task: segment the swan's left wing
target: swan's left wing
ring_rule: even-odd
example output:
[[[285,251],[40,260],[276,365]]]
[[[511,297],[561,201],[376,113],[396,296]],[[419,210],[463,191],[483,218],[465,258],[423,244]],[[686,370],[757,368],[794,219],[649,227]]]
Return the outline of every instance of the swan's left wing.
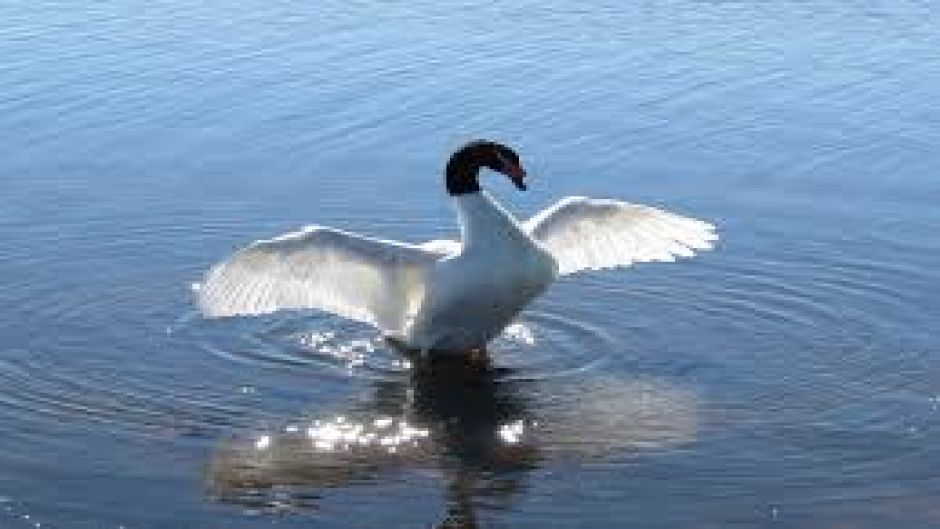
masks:
[[[439,251],[409,244],[366,237],[334,229],[313,226],[272,239],[257,241],[212,268],[197,291],[198,304],[205,315],[211,317],[263,314],[283,309],[315,308],[374,325],[386,331],[401,331],[407,318],[415,312],[423,297],[427,271],[443,254]]]
[[[653,207],[611,200],[567,197],[525,222],[523,227],[556,258],[562,276],[586,269],[597,269],[631,265],[638,262],[661,261],[674,261],[676,257],[691,257],[696,250],[709,250],[718,237],[712,224],[667,212]]]

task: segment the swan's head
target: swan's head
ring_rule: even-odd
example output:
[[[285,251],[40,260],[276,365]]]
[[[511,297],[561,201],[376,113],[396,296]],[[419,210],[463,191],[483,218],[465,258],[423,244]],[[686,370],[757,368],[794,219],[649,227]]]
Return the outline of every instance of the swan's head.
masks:
[[[527,190],[524,180],[526,173],[522,166],[518,154],[510,148],[498,143],[492,142],[488,144],[492,154],[492,158],[486,166],[492,170],[498,172],[507,176],[519,190]]]
[[[512,149],[502,144],[487,140],[475,140],[468,143],[454,153],[447,164],[446,175],[448,192],[452,195],[457,195],[476,192],[480,190],[477,178],[480,167],[485,167],[507,176],[518,189],[523,190],[527,189],[525,182],[526,173],[521,163],[519,155]]]

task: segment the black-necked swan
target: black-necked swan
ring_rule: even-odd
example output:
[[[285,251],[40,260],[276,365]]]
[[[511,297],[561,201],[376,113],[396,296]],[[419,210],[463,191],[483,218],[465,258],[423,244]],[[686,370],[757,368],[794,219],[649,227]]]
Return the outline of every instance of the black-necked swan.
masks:
[[[461,241],[437,241],[415,244],[373,238],[327,227],[312,226],[271,239],[256,241],[213,267],[197,290],[197,303],[206,317],[262,314],[285,309],[317,309],[375,325],[388,336],[411,350],[457,352],[483,348],[558,277],[583,270],[626,266],[636,262],[671,261],[711,247],[717,236],[711,224],[646,206],[611,200],[567,197],[522,223],[479,187],[478,174],[482,167],[507,175],[519,190],[526,190],[525,172],[515,151],[493,141],[475,140],[453,153],[445,168],[446,189],[455,204],[461,228]]]

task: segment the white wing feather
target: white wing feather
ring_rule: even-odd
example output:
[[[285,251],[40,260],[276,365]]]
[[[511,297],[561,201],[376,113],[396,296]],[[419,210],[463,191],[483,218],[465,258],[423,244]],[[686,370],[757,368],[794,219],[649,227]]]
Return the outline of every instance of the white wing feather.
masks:
[[[211,317],[263,314],[283,309],[315,308],[360,321],[373,324],[387,331],[399,331],[418,308],[424,295],[426,272],[442,255],[441,251],[398,242],[375,239],[329,228],[313,226],[272,239],[257,241],[212,268],[197,290],[198,304],[205,315]]]
[[[564,275],[587,269],[599,269],[630,265],[638,262],[661,261],[674,261],[676,257],[691,257],[696,250],[709,250],[718,238],[714,226],[708,223],[664,211],[653,207],[603,199],[590,199],[583,197],[567,197],[525,222],[524,228],[555,257],[559,266],[559,274]]]

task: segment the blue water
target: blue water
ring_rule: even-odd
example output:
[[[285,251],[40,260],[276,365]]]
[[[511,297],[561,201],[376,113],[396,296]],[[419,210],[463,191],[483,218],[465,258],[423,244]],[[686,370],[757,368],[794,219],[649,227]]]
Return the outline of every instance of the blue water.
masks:
[[[0,4],[0,279],[0,526],[65,528],[414,527],[640,527],[923,528],[940,526],[940,336],[940,207],[940,14],[932,2],[707,2],[687,0],[599,4],[521,2],[303,3],[279,1],[39,2]],[[475,136],[515,145],[534,178],[526,194],[495,178],[484,182],[504,204],[524,217],[570,193],[649,203],[716,223],[723,239],[717,250],[688,261],[574,276],[553,286],[492,349],[497,371],[481,378],[450,368],[433,374],[410,370],[365,327],[318,313],[206,322],[194,312],[189,285],[234,248],[312,222],[410,242],[454,235],[457,226],[441,185],[442,164],[451,150]],[[316,429],[359,428],[406,432],[393,454],[315,450]]]

